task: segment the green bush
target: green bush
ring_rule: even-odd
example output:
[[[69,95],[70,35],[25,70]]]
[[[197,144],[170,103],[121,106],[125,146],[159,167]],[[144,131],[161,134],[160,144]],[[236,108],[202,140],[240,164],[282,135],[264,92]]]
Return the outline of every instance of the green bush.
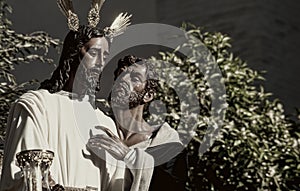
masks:
[[[198,150],[207,129],[205,117],[210,117],[212,108],[209,87],[202,74],[197,68],[197,63],[192,62],[191,57],[184,57],[176,52],[165,52],[160,59],[170,62],[187,73],[195,89],[201,107],[196,119],[190,120],[188,124],[196,126],[195,135],[188,147],[189,151],[189,163],[190,167],[188,187],[193,190],[300,190],[300,150],[299,146],[300,134],[299,121],[292,120],[284,115],[282,104],[277,100],[271,101],[269,93],[265,92],[263,88],[253,85],[264,78],[258,72],[249,68],[245,62],[230,52],[230,37],[217,33],[202,32],[199,28],[191,25],[185,25],[184,29],[193,36],[202,41],[211,52],[223,74],[226,91],[228,107],[222,128],[216,140],[206,153],[199,155]],[[52,62],[39,52],[42,48],[46,54],[49,47],[56,47],[59,43],[44,33],[35,33],[28,35],[19,34],[11,29],[11,23],[6,17],[7,12],[11,12],[11,8],[6,4],[4,0],[0,0],[0,95],[0,134],[2,139],[4,135],[8,111],[11,103],[23,92],[25,84],[17,84],[15,77],[12,72],[16,64],[39,60],[43,62]],[[179,100],[176,95],[161,98],[167,103],[168,109],[167,120],[174,128],[178,127],[179,118],[183,116],[180,109]],[[184,46],[193,50],[201,44],[191,39]],[[171,88],[162,84],[162,95],[175,93]]]
[[[189,163],[190,167],[188,187],[193,190],[300,190],[300,150],[299,146],[300,134],[299,123],[289,119],[285,116],[282,104],[277,100],[271,100],[270,93],[266,93],[263,87],[257,85],[263,78],[260,73],[248,67],[246,63],[239,58],[233,55],[230,51],[231,46],[229,37],[220,33],[204,32],[197,27],[190,24],[184,24],[183,27],[186,32],[201,41],[208,48],[215,59],[223,75],[223,81],[226,87],[226,101],[228,105],[223,125],[214,143],[207,152],[202,155],[198,153],[199,146],[205,142],[203,138],[206,132],[207,127],[204,118],[210,116],[212,108],[209,90],[209,86],[197,66],[202,63],[194,63],[190,56],[185,57],[179,54],[178,50],[171,52],[161,52],[162,57],[156,59],[170,62],[188,75],[196,90],[201,108],[199,117],[194,121],[196,125],[195,136],[188,146],[189,152]],[[167,121],[176,129],[178,125],[178,116],[183,117],[180,108],[180,101],[173,91],[173,96],[165,96],[162,100],[167,104],[168,108]],[[182,46],[191,50],[203,45],[196,40],[190,38],[187,43]],[[172,88],[162,84],[161,95],[172,95]],[[171,75],[173,71],[169,71]],[[177,85],[181,86],[179,82]]]
[[[12,12],[11,7],[7,4],[5,0],[0,0],[0,147],[1,149],[5,133],[6,123],[9,110],[11,103],[21,94],[25,91],[25,87],[31,83],[29,82],[18,84],[14,75],[13,72],[17,64],[22,64],[37,61],[49,63],[53,61],[46,57],[49,47],[57,47],[59,44],[59,40],[49,37],[49,35],[43,32],[37,32],[30,34],[20,34],[11,29],[11,25],[12,25],[11,21],[7,19],[7,14]]]

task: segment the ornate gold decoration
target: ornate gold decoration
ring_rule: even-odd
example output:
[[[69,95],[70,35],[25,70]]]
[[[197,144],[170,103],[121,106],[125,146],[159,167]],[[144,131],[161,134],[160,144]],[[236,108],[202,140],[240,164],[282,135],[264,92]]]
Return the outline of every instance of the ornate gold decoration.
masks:
[[[116,19],[114,21],[110,27],[106,27],[104,30],[105,34],[105,36],[109,36],[107,37],[112,38],[121,35],[131,23],[130,18],[133,16],[126,13],[120,13]]]
[[[100,16],[99,14],[102,7],[105,1],[106,0],[93,0],[92,3],[92,5],[90,10],[88,14],[88,26],[90,26],[92,28],[96,27],[100,20]]]
[[[79,28],[79,19],[77,15],[78,14],[75,14],[72,2],[71,0],[57,0],[57,3],[61,11],[66,17],[68,22],[68,26],[70,30],[77,31]]]
[[[132,15],[128,15],[127,13],[122,13],[118,15],[118,16],[114,21],[110,27],[106,27],[104,30],[104,35],[112,39],[112,38],[117,36],[123,33],[130,24],[131,24],[130,19]],[[63,14],[67,17],[69,30],[78,31],[79,27],[79,20],[77,14],[75,14],[72,2],[72,0],[57,0],[57,3],[59,7]],[[100,20],[100,16],[99,14],[102,7],[105,1],[106,0],[93,0],[92,3],[90,11],[89,11],[87,19],[88,19],[88,26],[92,28],[96,27]]]
[[[54,152],[47,150],[25,150],[25,151],[18,152],[16,156],[17,160],[17,166],[19,166],[21,168],[25,167],[26,165],[31,164],[41,165],[46,168],[48,168],[51,166],[54,156]]]
[[[25,185],[24,183],[22,190],[31,191],[50,190],[49,182],[48,181],[49,169],[52,163],[54,157],[54,153],[52,151],[44,150],[27,150],[17,153],[16,157],[17,159],[16,164],[21,168],[23,175]]]

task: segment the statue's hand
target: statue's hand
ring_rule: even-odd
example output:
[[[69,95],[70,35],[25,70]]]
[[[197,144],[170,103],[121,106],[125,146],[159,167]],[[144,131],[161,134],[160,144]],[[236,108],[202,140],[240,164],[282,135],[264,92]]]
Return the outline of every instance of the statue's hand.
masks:
[[[123,160],[126,155],[129,151],[130,150],[128,146],[120,139],[115,135],[108,129],[106,128],[102,128],[105,132],[107,134],[104,134],[92,135],[89,140],[87,146],[91,148],[92,150],[94,149],[98,149],[100,148],[105,150],[112,155],[115,159],[119,160]]]

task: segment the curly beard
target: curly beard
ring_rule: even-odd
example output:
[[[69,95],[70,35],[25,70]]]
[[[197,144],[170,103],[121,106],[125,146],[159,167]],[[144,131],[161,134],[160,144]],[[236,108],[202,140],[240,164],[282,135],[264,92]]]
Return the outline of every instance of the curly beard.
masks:
[[[87,68],[83,65],[81,66],[80,66],[79,70],[76,75],[76,77],[79,81],[80,79],[81,87],[82,89],[79,90],[80,94],[78,95],[79,99],[81,99],[86,95],[88,95],[90,101],[95,101],[95,96],[96,92],[100,90],[100,82],[101,72],[99,67]]]
[[[143,98],[146,92],[145,90],[139,91],[132,91],[131,93],[126,82],[121,82],[114,90],[116,91],[113,91],[111,98],[111,103],[115,106],[121,108],[127,108],[131,109],[136,107],[139,105],[144,104]]]

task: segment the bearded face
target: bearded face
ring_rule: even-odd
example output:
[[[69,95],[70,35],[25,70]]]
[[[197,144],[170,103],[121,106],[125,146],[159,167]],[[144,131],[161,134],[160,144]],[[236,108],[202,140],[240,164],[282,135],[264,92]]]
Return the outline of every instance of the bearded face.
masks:
[[[81,94],[80,96],[88,95],[91,96],[95,96],[96,91],[99,91],[99,82],[101,70],[100,68],[96,66],[91,68],[87,68],[83,65],[81,65],[76,75],[76,81],[79,83],[81,83]]]
[[[111,101],[114,107],[123,108],[127,108],[131,109],[136,107],[139,105],[144,104],[143,98],[146,92],[144,89],[140,91],[136,91],[136,90],[131,91],[129,87],[130,87],[127,83],[123,81],[116,85],[114,89],[111,97]]]
[[[78,67],[75,78],[75,84],[73,84],[73,91],[79,94],[81,98],[88,94],[90,98],[94,98],[96,91],[99,91],[99,84],[100,74],[105,64],[105,60],[109,53],[109,45],[107,39],[103,37],[96,37],[98,38],[93,38],[88,41],[80,50],[80,56],[79,58],[80,64]]]

